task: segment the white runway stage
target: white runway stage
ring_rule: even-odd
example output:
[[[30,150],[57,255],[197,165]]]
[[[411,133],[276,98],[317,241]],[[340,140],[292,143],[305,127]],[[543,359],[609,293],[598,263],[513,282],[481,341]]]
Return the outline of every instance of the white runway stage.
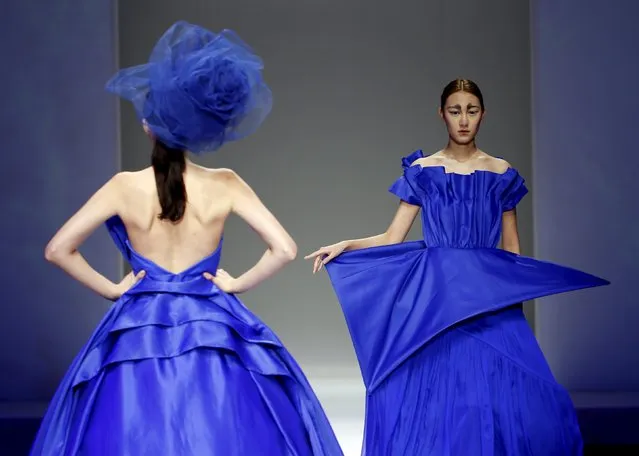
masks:
[[[359,377],[349,376],[329,377],[325,375],[316,376],[309,375],[309,379],[330,420],[345,456],[359,456],[361,451],[364,422],[365,398],[365,391],[363,383]]]

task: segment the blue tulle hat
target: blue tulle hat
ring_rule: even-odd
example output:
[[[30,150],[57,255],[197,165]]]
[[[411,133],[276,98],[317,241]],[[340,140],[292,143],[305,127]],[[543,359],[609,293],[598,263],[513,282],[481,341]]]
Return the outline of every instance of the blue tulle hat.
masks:
[[[167,146],[199,153],[217,150],[225,143],[243,138],[251,134],[259,127],[271,110],[272,104],[272,94],[262,77],[263,61],[233,31],[225,30],[218,34],[181,20],[171,26],[157,42],[147,64],[122,69],[106,83],[106,90],[132,102],[139,118],[145,121],[153,134]]]

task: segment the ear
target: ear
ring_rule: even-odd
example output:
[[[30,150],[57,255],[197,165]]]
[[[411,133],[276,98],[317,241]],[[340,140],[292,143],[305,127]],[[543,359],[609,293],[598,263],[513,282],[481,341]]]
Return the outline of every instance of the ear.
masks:
[[[438,107],[438,114],[443,120],[444,118],[444,114],[441,108],[442,107]]]

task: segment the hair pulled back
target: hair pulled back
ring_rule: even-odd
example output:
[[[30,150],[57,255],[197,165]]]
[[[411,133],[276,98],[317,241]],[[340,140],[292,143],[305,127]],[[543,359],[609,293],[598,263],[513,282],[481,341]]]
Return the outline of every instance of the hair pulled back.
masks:
[[[482,112],[484,109],[484,102],[482,93],[477,84],[471,80],[467,79],[455,79],[446,85],[441,93],[440,102],[440,106],[443,111],[447,100],[452,94],[459,92],[467,92],[477,97],[479,101]]]
[[[160,141],[156,139],[154,145],[151,159],[155,177],[157,191],[161,208],[161,212],[158,216],[160,220],[168,220],[172,222],[177,222],[183,218],[185,212],[187,199],[186,190],[183,175],[186,167],[185,152],[182,150],[169,147]]]

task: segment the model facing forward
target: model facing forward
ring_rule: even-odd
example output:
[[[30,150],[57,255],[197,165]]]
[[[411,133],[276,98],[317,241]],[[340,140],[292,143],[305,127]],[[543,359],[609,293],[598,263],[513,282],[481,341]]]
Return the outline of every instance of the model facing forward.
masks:
[[[197,153],[213,151],[228,141],[240,139],[256,129],[270,111],[272,94],[261,78],[262,61],[234,33],[226,30],[219,34],[179,21],[158,41],[148,64],[120,71],[106,86],[110,91],[132,101],[148,135],[154,140],[151,168],[114,175],[60,230],[48,244],[46,257],[92,290],[115,303],[68,370],[51,403],[30,454],[35,455],[139,456],[146,455],[268,456],[342,455],[323,410],[299,367],[272,331],[239,301],[235,294],[251,289],[296,257],[296,244],[245,182],[230,169],[205,169],[187,160],[186,151]],[[241,217],[262,237],[269,248],[253,268],[235,279],[219,268],[225,220],[233,213]],[[77,250],[84,238],[104,223],[133,270],[120,284],[114,284],[89,266]]]
[[[508,163],[477,148],[475,138],[484,114],[484,99],[475,82],[455,79],[444,88],[440,102],[440,114],[449,132],[449,142],[443,150],[427,156],[419,150],[403,159],[404,173],[389,189],[402,200],[388,231],[376,236],[342,242],[322,248],[306,257],[314,260],[313,272],[325,265],[345,315],[367,389],[365,434],[362,454],[369,456],[405,455],[416,456],[581,456],[582,442],[573,404],[567,392],[555,381],[523,313],[520,302],[551,294],[608,284],[605,280],[565,267],[521,256],[515,208],[527,192],[522,176]],[[423,241],[403,242],[420,209],[423,223]]]

